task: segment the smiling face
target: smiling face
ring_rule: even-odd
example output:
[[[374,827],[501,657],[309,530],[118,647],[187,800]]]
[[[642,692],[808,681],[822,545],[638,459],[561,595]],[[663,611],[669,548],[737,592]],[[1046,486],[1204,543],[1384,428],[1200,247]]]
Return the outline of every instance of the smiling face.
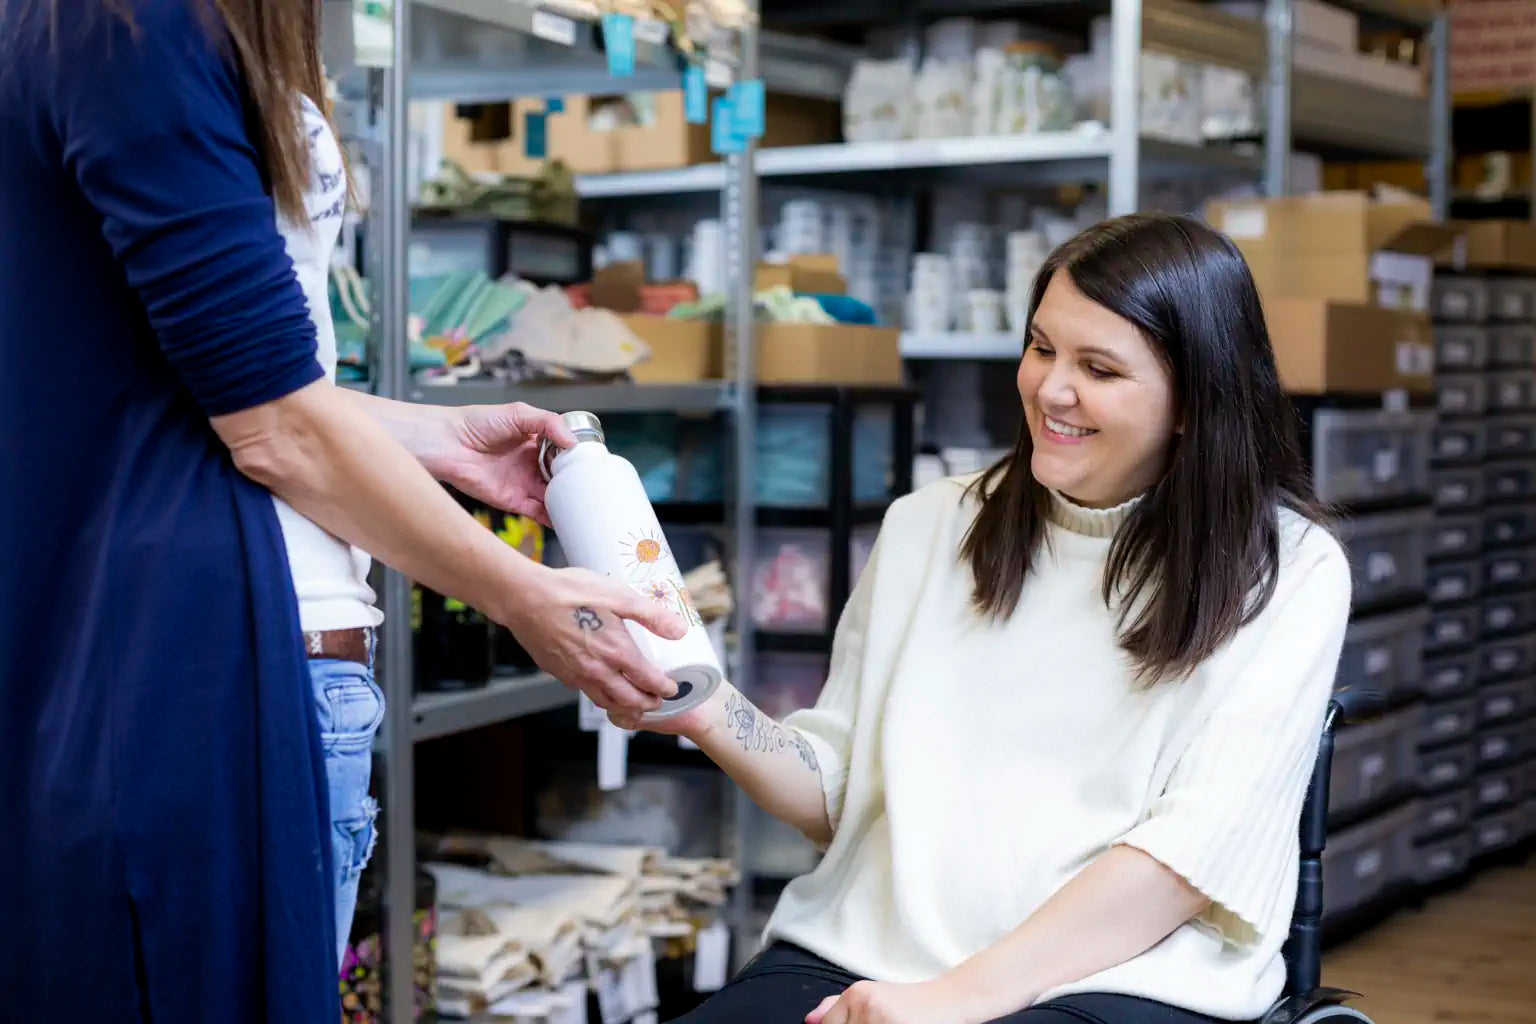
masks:
[[[1173,382],[1168,367],[1134,324],[1083,296],[1064,269],[1053,275],[1032,317],[1031,333],[1018,369],[1017,384],[1033,446],[1031,472],[1036,480],[1086,507],[1109,508],[1145,492],[1163,475],[1176,425]]]

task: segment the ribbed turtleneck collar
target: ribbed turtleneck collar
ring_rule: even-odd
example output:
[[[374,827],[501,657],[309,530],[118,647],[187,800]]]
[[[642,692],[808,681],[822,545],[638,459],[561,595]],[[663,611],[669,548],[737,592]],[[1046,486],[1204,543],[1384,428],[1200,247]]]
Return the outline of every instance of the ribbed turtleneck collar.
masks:
[[[1103,509],[1094,509],[1077,504],[1052,488],[1049,492],[1051,500],[1049,514],[1051,521],[1067,531],[1089,537],[1106,539],[1112,537],[1140,500],[1139,496],[1114,507]]]

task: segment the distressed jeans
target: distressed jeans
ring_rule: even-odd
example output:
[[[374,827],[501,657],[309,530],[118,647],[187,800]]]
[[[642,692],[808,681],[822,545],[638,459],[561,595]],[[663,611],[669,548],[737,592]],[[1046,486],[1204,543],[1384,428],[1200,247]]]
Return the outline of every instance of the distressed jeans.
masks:
[[[373,657],[376,639],[369,640],[369,665],[330,659],[310,659],[309,664],[328,782],[334,861],[338,964],[344,954],[357,902],[360,876],[374,848],[377,805],[370,793],[372,741],[384,717],[384,697],[373,676]]]

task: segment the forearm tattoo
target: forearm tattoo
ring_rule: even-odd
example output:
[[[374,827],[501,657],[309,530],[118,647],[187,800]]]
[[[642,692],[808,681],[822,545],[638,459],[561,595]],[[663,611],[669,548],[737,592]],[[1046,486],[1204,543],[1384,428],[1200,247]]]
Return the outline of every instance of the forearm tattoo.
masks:
[[[597,631],[603,626],[600,616],[592,609],[588,607],[580,607],[572,614],[579,629],[591,631]]]
[[[728,696],[725,707],[726,723],[737,741],[749,752],[777,752],[793,748],[801,760],[811,771],[819,773],[819,764],[810,742],[803,736],[786,729],[738,694],[733,693]]]

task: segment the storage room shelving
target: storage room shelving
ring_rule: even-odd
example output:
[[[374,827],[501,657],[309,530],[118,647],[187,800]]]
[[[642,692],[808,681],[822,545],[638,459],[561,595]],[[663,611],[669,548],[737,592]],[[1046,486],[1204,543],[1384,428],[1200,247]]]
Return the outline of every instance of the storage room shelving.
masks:
[[[1108,128],[1024,136],[822,145],[746,151],[720,163],[666,170],[579,176],[575,185],[583,199],[605,202],[658,196],[718,193],[728,252],[727,374],[719,383],[548,387],[469,383],[440,387],[418,384],[407,370],[408,104],[417,99],[469,102],[678,87],[676,52],[638,32],[636,74],[621,81],[609,76],[596,25],[515,0],[398,0],[375,36],[353,35],[352,0],[324,0],[327,66],[340,76],[353,136],[365,140],[371,280],[374,290],[373,390],[385,397],[442,404],[518,401],[559,409],[584,408],[599,412],[685,411],[722,413],[731,433],[732,488],[725,511],[736,588],[732,676],[751,692],[754,630],[743,581],[749,581],[758,519],[753,485],[757,407],[750,269],[757,259],[758,184],[790,184],[842,190],[942,182],[1014,187],[1095,182],[1105,185],[1110,214],[1133,211],[1144,175],[1242,174],[1261,179],[1270,194],[1285,193],[1292,146],[1339,155],[1402,157],[1426,160],[1436,214],[1446,210],[1448,120],[1444,16],[1409,0],[1354,0],[1340,6],[1425,30],[1435,44],[1428,99],[1396,94],[1291,67],[1292,23],[1290,0],[1267,0],[1264,21],[1248,20],[1182,0],[1119,0],[1087,5],[961,3],[955,0],[843,5],[835,19],[845,23],[904,22],[911,26],[952,14],[993,13],[1025,19],[1071,7],[1110,15],[1113,67]],[[575,703],[573,693],[547,676],[499,677],[480,690],[412,695],[410,581],[386,571],[379,672],[389,705],[381,739],[386,950],[410,950],[415,886],[414,744]],[[1139,126],[1138,57],[1143,49],[1245,71],[1263,83],[1266,145],[1251,152],[1143,139]],[[763,79],[769,91],[838,99],[858,51],[843,45],[748,28],[723,69],[739,80]],[[1015,358],[1019,343],[1008,335],[913,335],[902,340],[907,358]],[[388,1019],[404,1020],[412,998],[412,972],[386,960]],[[770,3],[767,21],[799,28],[829,21],[825,5]],[[751,879],[744,876],[734,907],[737,939],[746,939]],[[753,823],[743,798],[734,821],[726,824],[740,842]]]

